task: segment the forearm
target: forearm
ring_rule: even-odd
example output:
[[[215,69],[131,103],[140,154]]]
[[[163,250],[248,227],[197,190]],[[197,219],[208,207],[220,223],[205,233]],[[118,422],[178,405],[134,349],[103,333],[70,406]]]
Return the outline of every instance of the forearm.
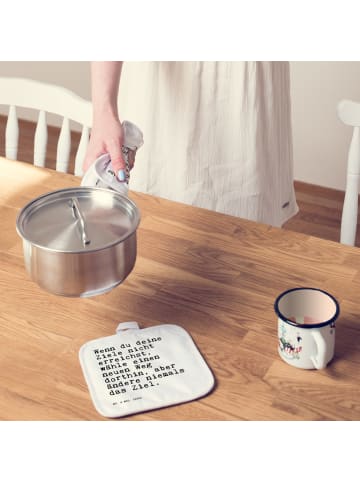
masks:
[[[94,116],[100,115],[106,113],[110,113],[118,117],[117,101],[119,85],[122,67],[122,62],[118,61],[107,61],[103,62],[91,62],[91,87]]]

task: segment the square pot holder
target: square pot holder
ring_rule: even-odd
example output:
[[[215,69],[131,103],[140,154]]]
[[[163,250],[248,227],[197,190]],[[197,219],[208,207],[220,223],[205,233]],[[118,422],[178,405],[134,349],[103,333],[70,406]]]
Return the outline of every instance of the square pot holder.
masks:
[[[119,324],[114,335],[86,342],[80,349],[79,357],[84,376],[95,408],[103,417],[116,418],[195,400],[209,393],[214,386],[215,381],[212,373],[187,331],[177,325],[167,324],[141,329],[137,322],[125,322]]]

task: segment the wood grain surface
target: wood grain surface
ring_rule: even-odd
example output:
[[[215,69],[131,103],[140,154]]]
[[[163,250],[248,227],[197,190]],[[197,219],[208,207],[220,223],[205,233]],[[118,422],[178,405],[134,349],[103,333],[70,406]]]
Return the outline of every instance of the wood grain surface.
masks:
[[[360,420],[360,369],[359,335],[360,250],[337,243],[232,217],[134,192],[129,195],[139,206],[142,218],[138,233],[138,256],[134,270],[123,284],[107,294],[88,299],[58,297],[40,289],[29,277],[24,268],[21,240],[15,230],[16,216],[25,203],[43,193],[60,188],[80,185],[80,178],[0,158],[0,330],[0,420],[105,420],[94,408],[79,364],[78,350],[86,341],[113,334],[119,321],[137,320],[142,328],[164,323],[178,324],[189,332],[214,374],[216,381],[215,389],[204,398],[184,404],[130,416],[123,420]],[[322,371],[297,369],[283,362],[277,354],[277,322],[273,307],[274,300],[281,291],[297,286],[313,286],[329,291],[339,300],[341,312],[337,325],[335,359]]]

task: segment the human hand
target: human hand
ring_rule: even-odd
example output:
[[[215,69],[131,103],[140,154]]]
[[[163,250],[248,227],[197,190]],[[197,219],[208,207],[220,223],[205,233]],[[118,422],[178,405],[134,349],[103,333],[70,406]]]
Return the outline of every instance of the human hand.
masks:
[[[101,155],[107,153],[110,155],[112,167],[119,181],[124,182],[126,179],[126,166],[121,149],[123,142],[124,132],[120,121],[112,112],[94,116],[94,120],[89,143],[83,165],[83,171],[85,172],[96,159]],[[129,169],[133,168],[133,163],[130,163]]]

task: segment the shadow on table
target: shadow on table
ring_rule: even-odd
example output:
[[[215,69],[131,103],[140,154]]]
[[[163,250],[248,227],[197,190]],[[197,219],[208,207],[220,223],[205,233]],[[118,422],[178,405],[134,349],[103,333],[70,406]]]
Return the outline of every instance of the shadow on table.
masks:
[[[334,359],[331,362],[326,369],[327,373],[335,378],[340,378],[343,380],[347,378],[351,379],[355,377],[360,369],[359,351],[360,333],[360,324],[354,320],[347,318],[342,319],[340,318],[337,323],[336,330],[335,353]],[[346,372],[343,371],[342,366],[342,361],[345,361],[350,362],[350,366],[348,363]],[[353,366],[354,373],[351,373],[351,369]]]

